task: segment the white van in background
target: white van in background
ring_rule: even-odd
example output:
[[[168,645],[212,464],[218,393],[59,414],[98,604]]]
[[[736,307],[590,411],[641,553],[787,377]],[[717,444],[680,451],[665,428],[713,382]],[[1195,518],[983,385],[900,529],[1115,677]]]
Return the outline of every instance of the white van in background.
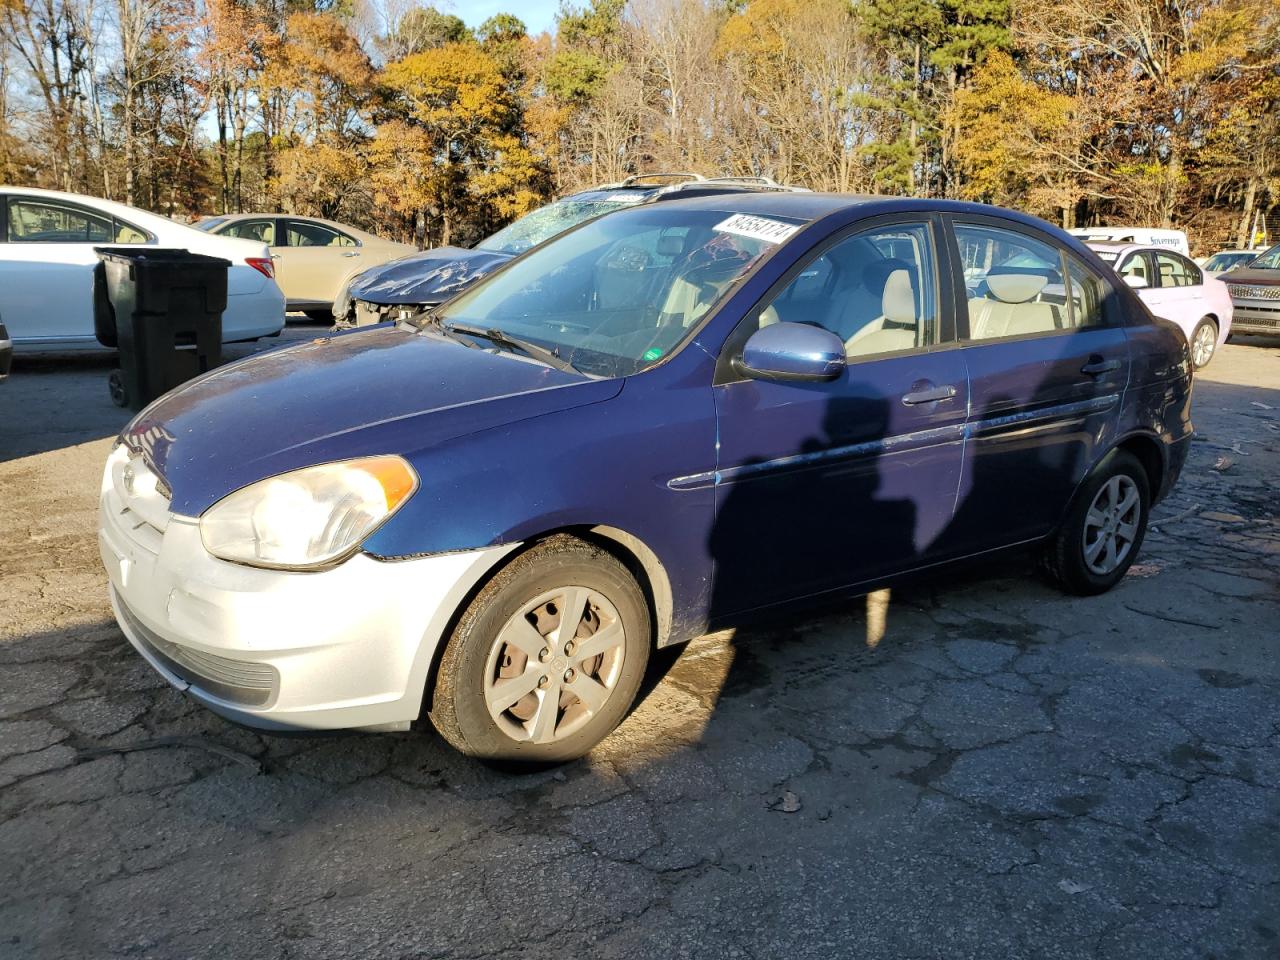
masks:
[[[1189,257],[1190,250],[1186,233],[1180,230],[1126,226],[1100,226],[1096,227],[1072,228],[1068,232],[1086,242],[1105,242],[1130,243],[1170,249]]]

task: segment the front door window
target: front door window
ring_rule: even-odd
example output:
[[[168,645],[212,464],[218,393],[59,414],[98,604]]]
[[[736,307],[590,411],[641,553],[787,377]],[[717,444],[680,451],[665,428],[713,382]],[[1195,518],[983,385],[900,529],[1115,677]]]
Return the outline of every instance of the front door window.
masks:
[[[781,321],[807,323],[824,327],[843,339],[849,360],[931,346],[939,339],[938,306],[930,231],[928,224],[906,224],[857,234],[838,243],[808,264],[758,315],[759,326]]]
[[[93,212],[70,204],[30,199],[9,199],[8,204],[8,241],[12,243],[112,243],[115,235],[111,217]]]

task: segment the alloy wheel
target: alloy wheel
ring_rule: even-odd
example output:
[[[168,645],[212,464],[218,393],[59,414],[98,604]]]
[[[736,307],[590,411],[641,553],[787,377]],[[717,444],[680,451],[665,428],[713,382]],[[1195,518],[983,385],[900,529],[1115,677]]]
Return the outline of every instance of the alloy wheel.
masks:
[[[1200,368],[1206,365],[1212,357],[1216,347],[1217,330],[1210,323],[1206,322],[1198,327],[1194,334],[1194,338],[1191,347],[1192,359],[1196,368]]]
[[[621,677],[625,645],[624,627],[616,608],[602,593],[580,586],[566,586],[545,592],[529,601],[502,626],[491,648],[484,673],[484,698],[490,716],[505,735],[514,740],[548,744],[571,736],[604,707]]]
[[[1142,507],[1142,502],[1135,480],[1124,474],[1117,474],[1107,481],[1098,491],[1086,515],[1083,548],[1085,564],[1094,575],[1104,576],[1116,570],[1125,560],[1132,549],[1138,533]]]

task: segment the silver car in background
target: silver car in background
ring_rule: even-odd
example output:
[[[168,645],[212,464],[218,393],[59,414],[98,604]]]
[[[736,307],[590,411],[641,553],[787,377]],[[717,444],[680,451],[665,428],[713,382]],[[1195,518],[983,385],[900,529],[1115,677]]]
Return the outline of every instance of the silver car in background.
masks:
[[[1280,243],[1259,255],[1246,266],[1223,274],[1220,278],[1226,285],[1234,305],[1233,334],[1280,335]]]

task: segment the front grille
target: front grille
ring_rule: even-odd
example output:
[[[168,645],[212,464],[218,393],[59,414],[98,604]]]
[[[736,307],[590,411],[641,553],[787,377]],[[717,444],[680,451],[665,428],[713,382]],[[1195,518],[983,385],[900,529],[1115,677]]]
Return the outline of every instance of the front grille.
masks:
[[[165,640],[143,625],[130,611],[122,598],[116,595],[123,618],[134,636],[165,668],[199,690],[224,701],[249,706],[264,706],[273,698],[279,679],[278,672],[271,665],[236,660],[184,647]]]
[[[1280,286],[1255,286],[1239,284],[1227,284],[1229,294],[1234,299],[1280,300]]]

